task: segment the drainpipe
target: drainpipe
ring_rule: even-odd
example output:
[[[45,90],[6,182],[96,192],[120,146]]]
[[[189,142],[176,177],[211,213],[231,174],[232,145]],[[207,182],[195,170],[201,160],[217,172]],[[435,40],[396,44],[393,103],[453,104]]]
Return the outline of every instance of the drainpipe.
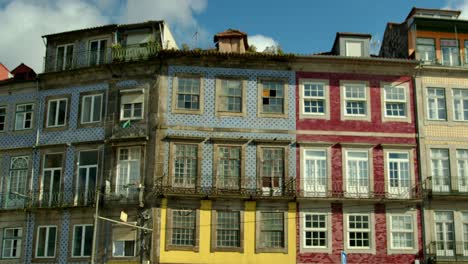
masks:
[[[423,194],[421,206],[421,231],[422,243],[423,263],[427,263],[428,259],[427,260],[426,245],[427,241],[426,240],[425,224],[426,226],[425,219],[425,207],[426,199],[424,193],[426,189],[424,185],[422,172],[421,159],[421,139],[420,141],[421,136],[419,127],[418,108],[418,100],[417,91],[418,87],[416,85],[416,77],[421,76],[420,72],[422,65],[420,60],[418,67],[418,71],[413,77],[414,97],[413,95],[414,106],[413,108],[415,112],[414,117],[415,115],[415,123],[417,131],[416,130],[417,136],[417,155],[419,181],[421,185]],[[422,91],[423,87],[421,80],[420,90]]]
[[[165,27],[165,23],[163,20],[160,24],[159,22],[160,39],[161,43],[161,49],[165,49],[169,48],[166,46],[165,48],[165,44],[163,30]]]

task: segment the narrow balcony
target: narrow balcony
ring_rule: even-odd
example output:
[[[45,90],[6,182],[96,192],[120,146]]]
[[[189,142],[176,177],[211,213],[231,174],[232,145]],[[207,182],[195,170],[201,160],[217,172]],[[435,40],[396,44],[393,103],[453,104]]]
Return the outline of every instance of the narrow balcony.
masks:
[[[264,180],[261,184],[255,179],[242,179],[234,178],[218,180],[211,186],[197,186],[194,184],[188,184],[184,185],[174,182],[170,184],[162,177],[157,179],[155,185],[154,192],[159,195],[170,196],[194,196],[217,197],[228,197],[250,199],[293,199],[296,195],[296,182],[295,178],[290,178],[283,181],[279,180],[267,185],[267,184]]]
[[[458,198],[466,196],[468,198],[468,176],[428,176],[425,182],[425,189],[430,196],[435,197],[435,196],[448,198],[453,197],[457,197]]]
[[[127,120],[125,121],[119,121],[113,122],[111,140],[122,140],[131,139],[148,138],[148,128],[146,120]]]
[[[463,263],[468,263],[468,241],[463,241],[445,240],[443,241],[431,241],[427,250],[429,263],[450,263],[454,262]]]
[[[141,186],[133,184],[127,184],[125,185],[106,185],[104,193],[104,201],[111,206],[117,204],[126,204],[135,205],[140,202],[140,194],[143,198],[142,193],[144,190]]]
[[[81,68],[92,67],[100,65],[123,62],[145,60],[157,54],[160,50],[160,45],[156,42],[149,43],[122,46],[118,43],[111,48],[102,48],[98,50],[79,50],[69,49],[65,52],[58,52],[53,54],[44,58],[44,72],[55,72]]]
[[[332,182],[331,184],[325,179],[304,180],[298,191],[298,197],[308,199],[377,199],[400,200],[417,200],[422,199],[421,185],[412,183],[408,180],[390,180],[389,182],[383,181],[375,181],[371,182],[367,179],[350,180],[345,182],[339,181]]]

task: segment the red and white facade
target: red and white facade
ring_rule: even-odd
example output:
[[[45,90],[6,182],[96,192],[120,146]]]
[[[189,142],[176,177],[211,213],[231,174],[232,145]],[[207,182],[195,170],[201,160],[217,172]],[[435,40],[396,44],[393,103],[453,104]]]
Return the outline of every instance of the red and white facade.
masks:
[[[348,263],[410,263],[422,259],[421,214],[420,204],[422,197],[418,173],[416,128],[414,106],[414,92],[411,74],[412,63],[374,58],[348,58],[332,56],[313,57],[303,61],[296,72],[297,138],[297,188],[298,192],[297,245],[297,263],[337,263],[341,261],[341,253],[346,252]]]

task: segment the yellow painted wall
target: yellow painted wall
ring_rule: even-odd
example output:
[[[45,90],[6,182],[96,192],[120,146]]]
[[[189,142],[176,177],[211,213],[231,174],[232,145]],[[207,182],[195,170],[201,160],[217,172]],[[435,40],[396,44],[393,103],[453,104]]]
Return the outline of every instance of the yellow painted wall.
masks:
[[[236,264],[243,263],[247,264],[276,263],[296,263],[296,203],[289,203],[288,218],[288,238],[288,253],[263,253],[255,254],[255,216],[256,202],[246,202],[244,213],[244,253],[234,252],[210,252],[211,238],[211,201],[207,200],[202,200],[200,210],[200,225],[199,252],[173,250],[165,251],[166,231],[165,233],[166,226],[167,200],[164,199],[161,206],[160,255],[160,263],[211,263]]]

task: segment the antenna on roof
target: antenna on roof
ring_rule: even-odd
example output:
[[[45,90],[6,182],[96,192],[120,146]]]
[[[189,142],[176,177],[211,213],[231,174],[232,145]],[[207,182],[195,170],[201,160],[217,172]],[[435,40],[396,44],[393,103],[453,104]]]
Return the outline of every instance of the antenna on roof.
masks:
[[[194,47],[198,47],[198,37],[199,33],[198,26],[193,36],[195,46],[194,44]]]

